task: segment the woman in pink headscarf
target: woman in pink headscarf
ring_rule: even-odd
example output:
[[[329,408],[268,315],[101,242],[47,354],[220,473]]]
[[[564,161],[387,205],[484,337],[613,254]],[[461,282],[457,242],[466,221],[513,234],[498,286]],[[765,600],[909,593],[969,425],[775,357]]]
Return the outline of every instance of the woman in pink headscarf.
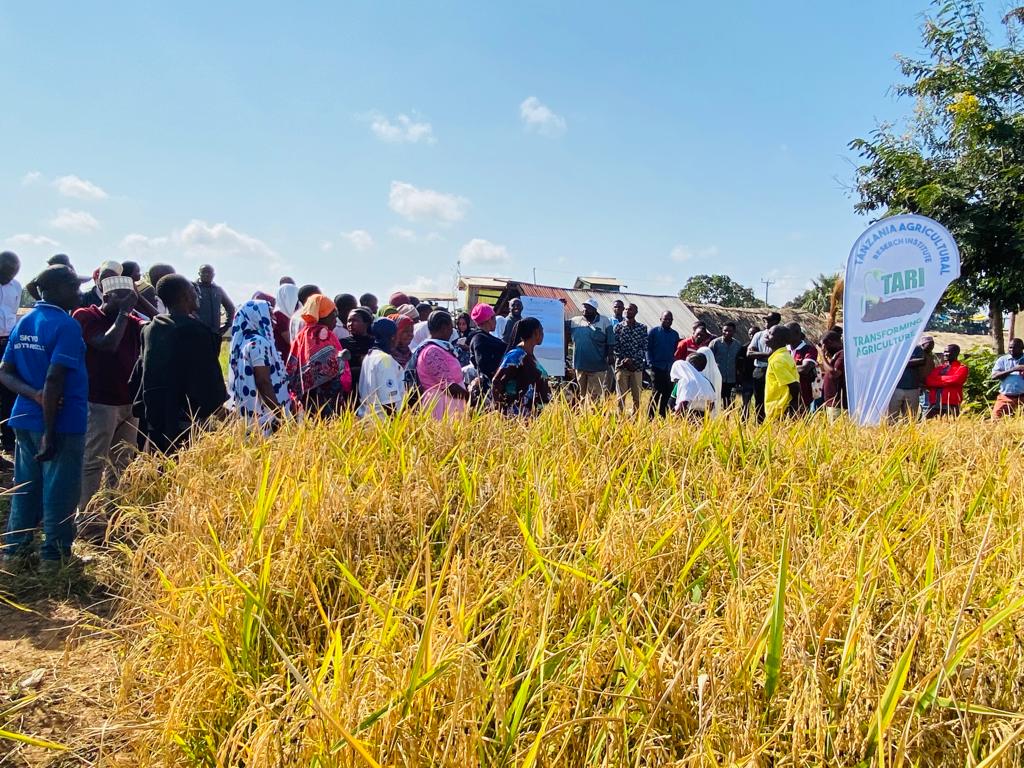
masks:
[[[415,352],[414,361],[416,373],[422,392],[422,403],[424,408],[429,408],[434,419],[442,419],[447,415],[460,415],[465,412],[469,395],[463,383],[463,371],[450,340],[453,330],[453,322],[450,314],[441,309],[432,313],[427,322],[430,336]]]

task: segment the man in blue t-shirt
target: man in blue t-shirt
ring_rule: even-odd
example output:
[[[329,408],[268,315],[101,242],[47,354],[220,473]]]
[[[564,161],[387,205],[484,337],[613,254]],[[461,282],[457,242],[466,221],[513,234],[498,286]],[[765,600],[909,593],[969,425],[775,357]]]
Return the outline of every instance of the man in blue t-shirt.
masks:
[[[2,551],[5,562],[14,560],[30,547],[36,526],[42,525],[44,539],[39,555],[48,569],[70,560],[75,531],[74,517],[80,493],[87,417],[88,383],[84,358],[85,348],[79,324],[68,313],[79,306],[78,276],[65,265],[49,266],[34,281],[42,299],[14,327],[0,367],[0,383],[18,395],[10,418],[17,440],[14,483],[18,489],[13,499]]]
[[[999,381],[999,392],[992,413],[993,419],[1015,414],[1024,408],[1024,340],[1017,338],[1012,338],[1009,344],[1008,354],[997,359],[992,371],[991,378]]]

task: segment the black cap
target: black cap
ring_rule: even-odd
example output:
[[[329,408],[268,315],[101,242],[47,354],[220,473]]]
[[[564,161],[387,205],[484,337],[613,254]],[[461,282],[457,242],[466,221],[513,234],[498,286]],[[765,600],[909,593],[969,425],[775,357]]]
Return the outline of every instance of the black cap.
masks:
[[[40,291],[47,291],[57,287],[63,284],[72,284],[77,287],[79,283],[79,277],[72,269],[67,266],[60,264],[49,266],[40,273],[33,281]]]

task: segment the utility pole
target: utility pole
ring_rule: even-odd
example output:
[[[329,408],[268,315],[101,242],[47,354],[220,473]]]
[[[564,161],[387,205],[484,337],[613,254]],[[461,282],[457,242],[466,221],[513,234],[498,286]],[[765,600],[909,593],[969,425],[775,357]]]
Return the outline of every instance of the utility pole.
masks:
[[[532,271],[533,275],[533,283],[537,285],[536,274],[536,267],[533,267]]]
[[[769,287],[776,282],[768,279],[763,279],[760,281],[765,287],[765,304],[769,306],[768,295]]]

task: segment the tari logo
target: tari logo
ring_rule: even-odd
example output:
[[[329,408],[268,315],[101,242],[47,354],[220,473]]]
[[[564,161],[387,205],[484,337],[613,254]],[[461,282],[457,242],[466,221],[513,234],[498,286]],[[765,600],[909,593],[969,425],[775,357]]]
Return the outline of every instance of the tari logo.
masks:
[[[924,301],[914,296],[904,295],[922,290],[925,286],[925,276],[923,267],[886,273],[881,270],[872,270],[865,273],[865,286],[862,321],[867,322],[877,322],[894,318],[917,314],[924,308]]]
[[[911,269],[880,275],[883,291],[883,296],[887,297],[896,294],[923,289],[925,284],[925,271],[923,268]]]

